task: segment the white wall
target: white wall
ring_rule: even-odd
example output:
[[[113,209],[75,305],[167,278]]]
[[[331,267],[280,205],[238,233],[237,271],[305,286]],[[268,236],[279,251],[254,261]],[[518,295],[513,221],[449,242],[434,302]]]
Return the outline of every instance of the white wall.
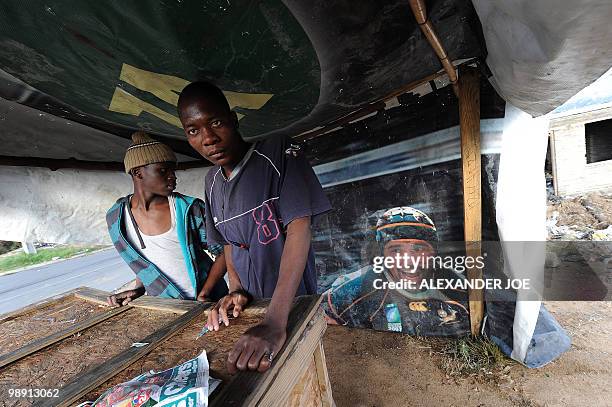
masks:
[[[612,160],[609,160],[587,164],[586,153],[585,124],[612,118],[612,106],[565,116],[561,116],[551,119],[551,155],[555,188],[557,194],[562,196],[580,194],[595,191],[607,191],[612,190]]]
[[[132,192],[131,176],[121,172],[111,172],[76,170],[67,169],[54,171],[40,168],[0,166],[0,240],[17,241],[39,241],[53,243],[77,243],[106,244],[110,243],[105,220],[105,213],[119,197]],[[178,182],[177,191],[191,196],[203,197],[203,183],[207,168],[177,171]]]

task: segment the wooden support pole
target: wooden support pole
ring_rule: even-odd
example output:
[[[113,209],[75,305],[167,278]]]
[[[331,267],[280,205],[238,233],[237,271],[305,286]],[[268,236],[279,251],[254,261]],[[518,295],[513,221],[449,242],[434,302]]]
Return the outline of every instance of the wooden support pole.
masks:
[[[480,102],[479,73],[477,69],[469,67],[463,67],[460,71],[458,88],[461,144],[462,179],[464,210],[464,238],[466,246],[466,255],[475,258],[481,255],[482,225],[481,196],[481,166],[480,143]],[[479,334],[480,328],[484,313],[483,290],[469,290],[469,304],[471,333],[475,335]],[[482,279],[482,270],[473,267],[467,269],[467,276],[469,280]]]

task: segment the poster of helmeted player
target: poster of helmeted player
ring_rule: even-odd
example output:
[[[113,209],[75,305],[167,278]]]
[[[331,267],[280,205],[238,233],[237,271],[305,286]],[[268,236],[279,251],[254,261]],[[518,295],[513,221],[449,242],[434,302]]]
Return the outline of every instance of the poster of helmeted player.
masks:
[[[470,330],[467,291],[454,289],[444,290],[420,288],[424,281],[465,279],[464,275],[433,261],[428,260],[437,258],[438,235],[435,224],[426,214],[412,207],[395,207],[384,212],[376,224],[376,242],[377,254],[373,259],[373,264],[349,274],[338,277],[324,295],[324,308],[331,323],[407,333],[424,336],[455,336],[468,334]],[[400,259],[399,263],[391,261],[390,267],[385,267],[379,259]]]
[[[323,137],[307,146],[311,163],[334,209],[316,224],[313,236],[317,265],[319,292],[323,293],[323,307],[330,323],[423,336],[462,336],[470,333],[467,289],[443,289],[420,287],[421,281],[440,280],[455,282],[465,280],[465,268],[459,268],[447,263],[433,262],[426,264],[382,264],[376,259],[405,258],[457,257],[463,255],[463,205],[458,117],[458,107],[451,89],[447,87],[412,100],[401,100],[400,105]],[[497,240],[493,201],[499,160],[499,149],[503,126],[504,103],[487,84],[483,82],[481,107],[482,177],[483,212],[483,239]]]

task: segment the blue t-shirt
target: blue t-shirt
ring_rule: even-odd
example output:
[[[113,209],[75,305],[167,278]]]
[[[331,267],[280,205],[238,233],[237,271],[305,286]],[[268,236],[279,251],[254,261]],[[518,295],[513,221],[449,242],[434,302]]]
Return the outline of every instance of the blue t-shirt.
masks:
[[[205,184],[207,235],[209,243],[232,244],[232,259],[243,288],[257,298],[270,298],[275,290],[286,236],[287,225],[294,219],[309,216],[314,223],[314,217],[331,209],[331,205],[305,156],[302,148],[287,138],[271,138],[254,143],[243,159],[233,170],[228,180],[220,167],[215,165],[206,175]],[[317,281],[313,249],[311,245],[306,267],[296,295],[315,294],[317,289]]]

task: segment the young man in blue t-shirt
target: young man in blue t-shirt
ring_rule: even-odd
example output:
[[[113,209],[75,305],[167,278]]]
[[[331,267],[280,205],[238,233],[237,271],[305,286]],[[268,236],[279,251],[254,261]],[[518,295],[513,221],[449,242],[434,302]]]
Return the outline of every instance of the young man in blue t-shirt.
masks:
[[[205,178],[205,194],[208,238],[212,242],[224,245],[230,284],[230,294],[219,301],[209,314],[208,325],[211,329],[219,330],[219,317],[227,326],[229,310],[236,317],[253,298],[272,298],[263,322],[245,332],[228,356],[228,370],[233,371],[237,368],[264,371],[270,366],[273,357],[285,342],[288,315],[295,295],[315,294],[317,286],[313,251],[311,247],[311,224],[314,217],[331,209],[330,204],[321,187],[300,146],[285,138],[266,139],[251,144],[244,141],[238,131],[238,120],[220,89],[208,82],[196,82],[187,86],[181,93],[178,104],[179,116],[190,145],[214,165]]]

